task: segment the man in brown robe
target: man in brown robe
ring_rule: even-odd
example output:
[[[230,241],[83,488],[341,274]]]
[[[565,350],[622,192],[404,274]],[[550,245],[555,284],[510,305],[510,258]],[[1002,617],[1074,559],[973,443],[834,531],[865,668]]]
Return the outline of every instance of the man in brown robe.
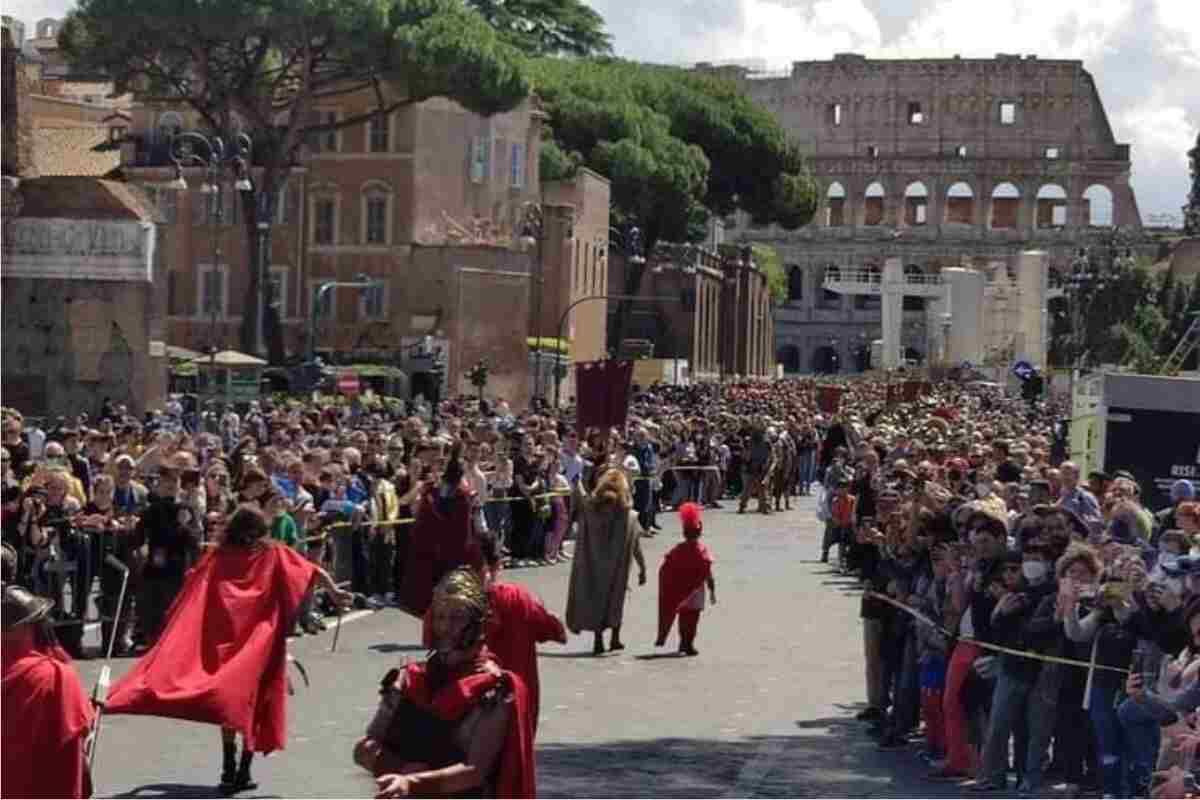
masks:
[[[624,650],[620,635],[631,561],[636,561],[639,569],[639,585],[646,584],[646,567],[639,540],[644,534],[633,511],[628,482],[620,469],[610,469],[600,478],[593,493],[583,504],[573,560],[566,612],[566,627],[574,633],[594,631],[594,654],[601,655],[605,650],[602,635],[605,628],[612,628],[610,651]]]

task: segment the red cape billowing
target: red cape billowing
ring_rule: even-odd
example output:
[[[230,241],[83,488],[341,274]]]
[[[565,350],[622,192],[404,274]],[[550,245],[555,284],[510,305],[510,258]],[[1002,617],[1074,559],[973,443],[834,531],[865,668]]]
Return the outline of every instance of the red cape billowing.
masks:
[[[437,690],[436,694],[431,693],[427,680],[426,664],[420,663],[406,666],[404,695],[416,705],[427,709],[442,719],[449,721],[460,719],[477,705],[484,694],[503,680],[509,681],[513,694],[512,712],[496,777],[495,796],[499,798],[532,798],[536,796],[536,780],[534,754],[534,731],[527,687],[518,675],[508,670],[501,670],[499,675],[489,671],[476,672],[451,680]]]
[[[698,539],[683,541],[667,552],[659,571],[659,622],[658,639],[663,641],[669,633],[680,607],[692,593],[701,587],[710,576],[713,559],[709,549]]]
[[[265,754],[286,746],[286,633],[315,574],[315,566],[289,547],[272,542],[253,548],[221,546],[205,555],[187,575],[158,642],[112,689],[106,705],[106,713],[150,715],[217,724],[240,731],[248,749]]]
[[[84,733],[93,721],[92,706],[65,654],[55,648],[50,653],[34,652],[3,660],[2,694],[3,716],[1,725],[3,742],[0,778],[0,798],[78,798],[91,796],[92,788],[83,753]]]

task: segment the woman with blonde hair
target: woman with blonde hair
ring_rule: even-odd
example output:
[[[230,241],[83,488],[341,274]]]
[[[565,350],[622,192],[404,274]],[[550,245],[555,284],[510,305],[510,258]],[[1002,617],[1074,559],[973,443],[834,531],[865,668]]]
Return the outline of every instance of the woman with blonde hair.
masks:
[[[624,650],[620,635],[631,561],[636,561],[639,569],[638,585],[646,584],[646,567],[640,544],[643,531],[632,508],[632,499],[628,481],[622,470],[613,468],[604,472],[582,507],[569,587],[565,623],[571,632],[594,631],[594,655],[602,655],[605,651],[602,633],[607,627],[612,629],[609,651]]]

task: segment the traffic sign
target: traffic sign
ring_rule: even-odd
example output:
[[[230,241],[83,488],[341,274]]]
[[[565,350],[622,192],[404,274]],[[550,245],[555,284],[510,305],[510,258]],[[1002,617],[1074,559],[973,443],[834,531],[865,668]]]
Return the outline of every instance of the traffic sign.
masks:
[[[1014,363],[1012,367],[1013,374],[1023,381],[1028,380],[1036,371],[1033,365],[1027,361],[1022,360]]]
[[[352,372],[347,372],[339,375],[337,383],[338,390],[344,395],[351,396],[358,394],[360,390],[360,382],[357,374]]]

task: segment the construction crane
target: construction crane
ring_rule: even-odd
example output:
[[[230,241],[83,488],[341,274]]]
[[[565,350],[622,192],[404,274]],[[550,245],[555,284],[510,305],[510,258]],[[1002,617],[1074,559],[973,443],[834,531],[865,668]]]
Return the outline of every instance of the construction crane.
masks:
[[[1159,373],[1165,375],[1175,375],[1189,357],[1200,345],[1200,312],[1193,313],[1193,319],[1191,324],[1171,353],[1163,363]]]

